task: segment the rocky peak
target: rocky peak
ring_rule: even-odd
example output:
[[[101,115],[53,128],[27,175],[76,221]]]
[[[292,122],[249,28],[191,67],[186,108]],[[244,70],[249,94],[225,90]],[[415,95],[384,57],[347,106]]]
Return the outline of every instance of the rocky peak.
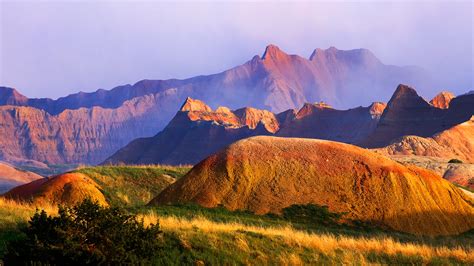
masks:
[[[5,105],[26,105],[28,102],[28,98],[25,96],[21,94],[16,90],[13,88],[4,87],[0,87],[0,104]]]
[[[360,64],[368,67],[377,65],[382,63],[379,60],[370,50],[366,49],[341,50],[340,50],[333,46],[329,48],[324,50],[319,48],[315,49],[308,60],[313,61],[318,61],[323,62],[329,60],[335,60],[345,62],[351,64]]]
[[[275,133],[279,128],[279,124],[277,119],[275,115],[271,112],[266,110],[262,110],[249,107],[245,107],[234,111],[234,114],[240,119],[240,123],[244,126],[248,126],[249,128],[254,129],[258,126],[259,123],[262,123],[266,129],[270,132]]]
[[[220,106],[215,110],[216,113],[229,114],[233,112],[227,107],[221,106]]]
[[[380,117],[385,109],[387,105],[386,103],[380,102],[374,102],[369,106],[370,110],[370,113],[372,116],[373,117],[377,116]]]
[[[326,103],[322,101],[321,102],[311,103],[305,103],[302,108],[298,111],[296,117],[297,119],[301,119],[301,118],[311,114],[316,111],[321,111],[327,109],[332,109],[332,107]]]
[[[449,108],[449,104],[454,97],[455,99],[455,96],[450,92],[446,91],[442,91],[433,98],[430,102],[431,106],[432,104],[433,106],[441,109],[445,109]]]
[[[403,84],[399,84],[397,88],[387,105],[387,106],[391,108],[396,107],[414,107],[418,106],[419,107],[429,107],[429,104],[420,96],[417,93],[414,89],[408,86]]]
[[[281,50],[278,46],[271,44],[267,46],[263,55],[262,56],[262,60],[270,60],[268,59],[278,60],[288,56],[286,53]]]
[[[187,112],[191,111],[194,112],[198,111],[205,112],[212,112],[212,109],[202,101],[195,99],[190,98],[192,97],[187,97],[185,101],[182,106],[181,105],[180,111]]]

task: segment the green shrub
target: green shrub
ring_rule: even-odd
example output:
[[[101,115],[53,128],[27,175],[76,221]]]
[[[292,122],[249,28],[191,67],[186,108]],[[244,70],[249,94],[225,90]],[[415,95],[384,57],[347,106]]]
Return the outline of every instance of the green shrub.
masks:
[[[60,207],[58,216],[49,216],[45,211],[37,212],[31,219],[28,226],[22,230],[27,237],[8,244],[5,260],[6,264],[16,265],[21,264],[49,264],[58,265],[91,264],[145,264],[154,258],[162,248],[161,232],[158,225],[152,225],[145,228],[142,222],[138,221],[134,215],[130,215],[117,208],[103,207],[89,199],[74,207]]]
[[[461,160],[457,159],[452,159],[447,162],[449,163],[455,163],[462,164],[463,162]]]

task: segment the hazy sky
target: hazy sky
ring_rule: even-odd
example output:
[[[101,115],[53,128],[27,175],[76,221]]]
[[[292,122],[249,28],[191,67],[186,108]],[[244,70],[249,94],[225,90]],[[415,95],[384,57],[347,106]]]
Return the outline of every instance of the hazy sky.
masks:
[[[301,2],[297,3],[263,2],[224,3],[212,2],[177,3],[155,2],[59,2],[31,1],[11,2],[0,0],[0,85],[15,87],[28,97],[51,97],[55,98],[79,91],[94,91],[99,88],[110,89],[118,85],[137,82],[142,79],[184,78],[202,74],[209,74],[222,71],[251,59],[254,54],[262,54],[266,44],[273,43],[289,53],[309,57],[313,49],[334,46],[340,49],[368,48],[386,64],[422,66],[440,78],[437,88],[433,88],[433,94],[441,89],[448,89],[458,94],[473,89],[473,5],[471,1],[459,2],[428,1],[408,2]]]

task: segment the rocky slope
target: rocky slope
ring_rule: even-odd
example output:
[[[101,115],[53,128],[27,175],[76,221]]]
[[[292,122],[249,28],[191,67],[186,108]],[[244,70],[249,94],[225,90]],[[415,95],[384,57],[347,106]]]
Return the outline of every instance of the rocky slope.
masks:
[[[474,208],[469,204],[465,194],[451,184],[432,172],[412,166],[407,167],[393,161],[388,158],[352,145],[320,140],[267,137],[260,136],[239,141],[209,157],[197,165],[185,176],[159,194],[150,204],[162,204],[182,202],[193,202],[206,207],[224,206],[229,209],[249,210],[261,214],[270,212],[278,213],[284,208],[293,204],[313,204],[327,205],[332,212],[347,212],[347,217],[385,225],[397,230],[413,233],[430,235],[457,234],[474,228]]]
[[[390,155],[414,155],[444,158],[446,162],[452,159],[459,159],[465,162],[474,163],[474,115],[470,120],[460,124],[436,134],[431,137],[426,138],[415,136],[405,136],[395,141],[391,144],[378,150],[383,153]]]
[[[474,190],[474,163],[449,163],[446,159],[434,157],[425,156],[409,155],[389,155],[389,157],[396,161],[406,165],[414,165],[436,172],[436,173],[452,183]],[[471,198],[472,196],[474,202],[474,194],[471,193]]]
[[[31,182],[38,179],[42,179],[43,177],[34,173],[17,169],[10,165],[2,162],[0,162],[0,194],[1,194],[16,186]]]
[[[421,97],[417,93],[414,89],[406,85],[400,84],[387,105],[374,131],[366,140],[362,141],[359,145],[374,148],[387,146],[393,141],[402,136],[413,135],[423,137],[429,137],[437,133],[469,120],[474,113],[474,95],[470,94],[461,95],[451,100],[448,109],[442,109],[432,106]]]

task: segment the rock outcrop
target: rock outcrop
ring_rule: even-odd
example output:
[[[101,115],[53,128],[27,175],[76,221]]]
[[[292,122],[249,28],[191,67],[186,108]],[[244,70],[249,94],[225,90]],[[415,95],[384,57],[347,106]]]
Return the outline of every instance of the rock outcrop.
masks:
[[[435,96],[429,103],[435,107],[442,109],[446,109],[449,108],[449,104],[454,97],[455,99],[455,96],[450,92],[443,91]]]
[[[332,212],[346,212],[348,218],[362,220],[387,226],[393,229],[417,234],[434,235],[458,234],[474,228],[474,208],[469,203],[466,195],[453,185],[432,172],[413,166],[404,166],[380,155],[352,145],[320,140],[268,137],[260,136],[239,141],[200,162],[185,176],[159,194],[150,204],[162,204],[192,202],[207,207],[215,207],[221,205],[231,210],[248,210],[259,214],[272,213],[280,213],[282,209],[293,204],[312,204],[327,205]]]

